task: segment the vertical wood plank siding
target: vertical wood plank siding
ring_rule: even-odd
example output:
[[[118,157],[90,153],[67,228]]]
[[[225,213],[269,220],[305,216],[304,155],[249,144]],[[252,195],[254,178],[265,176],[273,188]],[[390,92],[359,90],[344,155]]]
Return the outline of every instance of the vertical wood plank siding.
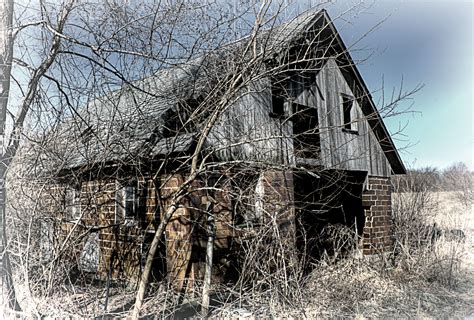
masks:
[[[298,74],[293,76],[289,90],[292,102],[311,107],[316,107],[318,111],[321,148],[321,162],[324,167],[333,169],[354,170],[368,171],[369,175],[384,176],[391,176],[391,167],[356,99],[350,115],[353,120],[352,128],[358,133],[343,131],[342,94],[356,98],[341,72],[336,62],[330,58],[316,76],[314,81],[309,85],[304,85],[308,80]],[[271,117],[271,85],[268,79],[254,84],[232,105],[224,112],[209,138],[209,143],[218,149],[217,155],[223,160],[233,160],[262,161],[279,164],[295,164],[295,159],[293,153],[292,130],[292,122],[285,119]],[[291,113],[290,103],[285,103],[285,110],[287,115]]]

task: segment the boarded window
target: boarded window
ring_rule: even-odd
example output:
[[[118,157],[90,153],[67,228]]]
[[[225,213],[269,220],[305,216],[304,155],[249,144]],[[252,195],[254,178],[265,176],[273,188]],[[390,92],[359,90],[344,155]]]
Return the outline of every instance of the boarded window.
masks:
[[[100,250],[99,249],[99,233],[93,233],[87,236],[85,244],[80,255],[79,265],[83,271],[96,273],[98,271]]]
[[[232,196],[235,208],[235,224],[241,227],[248,227],[256,223],[260,223],[260,220],[264,214],[264,185],[263,176],[255,172],[246,172],[236,176],[232,181],[235,185],[234,192],[230,195]]]
[[[47,219],[40,221],[40,250],[41,260],[44,264],[49,261],[53,258],[55,233],[54,232],[54,220],[45,218]]]

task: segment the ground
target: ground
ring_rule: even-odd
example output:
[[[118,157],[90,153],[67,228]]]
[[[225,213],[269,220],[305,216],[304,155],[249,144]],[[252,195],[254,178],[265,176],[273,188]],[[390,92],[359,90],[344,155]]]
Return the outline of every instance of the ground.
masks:
[[[301,289],[301,295],[293,305],[282,307],[265,294],[261,295],[258,303],[242,305],[243,298],[238,304],[230,303],[223,305],[216,311],[220,317],[227,317],[253,319],[274,314],[289,314],[296,318],[326,318],[343,317],[359,319],[380,318],[455,319],[474,319],[474,215],[472,205],[462,204],[454,192],[440,192],[432,194],[435,206],[430,212],[429,221],[445,230],[462,229],[466,237],[462,242],[443,239],[436,244],[434,262],[440,265],[411,266],[411,272],[406,272],[398,266],[393,267],[387,272],[376,262],[367,258],[355,257],[338,262],[317,267]],[[105,292],[101,287],[84,294],[78,291],[68,296],[58,294],[47,300],[34,299],[36,304],[21,301],[29,315],[47,314],[46,318],[77,319],[102,314]],[[134,289],[114,288],[111,293],[107,315],[124,318],[127,309],[133,304]],[[164,292],[145,302],[145,314],[152,315],[173,312],[173,298],[159,288],[155,288],[156,292]],[[180,311],[188,315],[193,312],[194,303],[189,303]],[[5,301],[1,302],[0,319],[13,318],[5,313]],[[459,269],[455,263],[456,258],[460,260]],[[25,298],[24,294],[20,289],[19,296]],[[255,302],[255,295],[249,297]],[[428,276],[433,274],[433,280]]]

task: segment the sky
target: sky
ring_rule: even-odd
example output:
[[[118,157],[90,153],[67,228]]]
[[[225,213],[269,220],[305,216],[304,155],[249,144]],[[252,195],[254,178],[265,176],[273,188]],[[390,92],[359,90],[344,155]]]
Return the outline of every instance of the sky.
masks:
[[[473,2],[454,0],[423,1],[419,0],[402,1],[397,0],[364,1],[364,7],[352,11],[341,19],[339,13],[344,12],[360,1],[339,1],[326,8],[355,60],[367,58],[357,66],[373,95],[376,104],[381,96],[382,78],[385,90],[385,98],[390,97],[393,89],[399,90],[403,78],[403,90],[409,91],[422,84],[423,88],[402,105],[399,111],[411,106],[411,112],[384,120],[388,128],[393,133],[404,127],[402,135],[396,135],[394,139],[405,165],[410,168],[416,168],[430,166],[442,169],[458,161],[465,163],[474,171],[473,97]],[[366,33],[380,23],[375,30]]]

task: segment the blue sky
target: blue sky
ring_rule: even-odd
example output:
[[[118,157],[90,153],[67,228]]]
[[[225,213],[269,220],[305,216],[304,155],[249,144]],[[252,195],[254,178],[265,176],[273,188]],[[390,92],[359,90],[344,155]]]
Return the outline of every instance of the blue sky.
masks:
[[[423,89],[414,95],[413,100],[405,102],[405,107],[413,103],[413,112],[385,120],[389,130],[395,131],[400,127],[406,127],[403,133],[406,137],[399,136],[395,143],[401,150],[401,156],[408,167],[433,166],[443,168],[461,160],[474,170],[473,156],[474,142],[473,127],[473,3],[469,1],[414,1],[387,1],[365,1],[364,7],[345,15],[346,20],[337,19],[340,13],[352,7],[356,1],[340,1],[327,8],[347,46],[360,39],[365,33],[382,20],[386,19],[380,26],[361,40],[354,48],[363,49],[352,53],[355,58],[362,58],[372,53],[369,59],[359,65],[359,69],[370,90],[380,89],[384,78],[386,96],[390,96],[393,88],[399,89],[402,76],[405,90],[413,89],[417,84],[424,84]],[[380,91],[373,94],[375,101],[380,96]]]

